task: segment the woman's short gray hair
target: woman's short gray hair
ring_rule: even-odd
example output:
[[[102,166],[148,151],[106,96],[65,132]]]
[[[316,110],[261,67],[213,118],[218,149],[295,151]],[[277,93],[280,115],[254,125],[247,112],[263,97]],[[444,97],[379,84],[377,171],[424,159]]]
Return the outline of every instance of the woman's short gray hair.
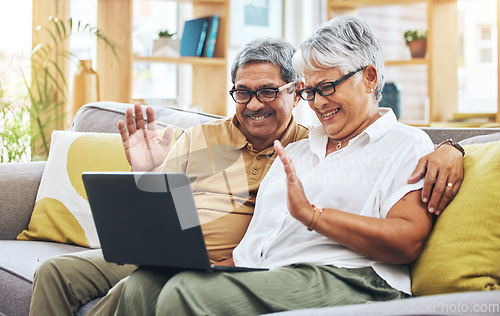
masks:
[[[269,63],[280,67],[282,77],[285,82],[299,82],[300,78],[293,68],[292,59],[296,49],[288,42],[280,38],[268,37],[263,37],[251,41],[242,46],[238,52],[231,66],[231,79],[233,84],[235,84],[237,70],[242,66],[253,63]],[[295,84],[289,88],[289,92],[295,88]]]
[[[350,16],[339,16],[328,21],[319,28],[316,33],[303,42],[293,58],[293,65],[298,74],[303,77],[305,71],[313,71],[328,68],[337,68],[344,74],[372,64],[376,67],[378,75],[378,81],[377,86],[374,92],[374,101],[379,102],[382,97],[382,91],[384,84],[384,65],[383,52],[380,43],[374,34],[370,26],[358,17]]]

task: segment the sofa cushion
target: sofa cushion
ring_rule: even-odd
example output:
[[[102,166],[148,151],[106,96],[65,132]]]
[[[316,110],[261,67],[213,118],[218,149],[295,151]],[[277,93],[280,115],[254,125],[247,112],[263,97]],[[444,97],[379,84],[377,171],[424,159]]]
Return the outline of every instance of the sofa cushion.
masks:
[[[80,246],[96,248],[100,246],[81,176],[83,171],[128,171],[130,167],[125,157],[119,134],[93,133],[82,133],[67,131],[55,131],[52,136],[52,142],[46,167],[43,174],[32,216],[28,228],[19,234],[17,240],[43,240],[80,245]]]
[[[264,315],[271,316],[308,316],[312,315],[317,316],[378,316],[382,315],[387,316],[404,316],[427,315],[439,316],[490,315],[499,315],[500,311],[500,291],[491,292],[478,291],[474,292],[446,294],[444,295],[436,295],[383,302],[368,302],[365,304],[360,304],[295,310]]]
[[[0,291],[1,295],[0,304],[0,311],[8,315],[28,315],[31,297],[32,283],[34,273],[41,262],[50,257],[58,255],[86,250],[86,248],[70,245],[47,242],[20,241],[10,240],[0,240],[0,247],[1,251],[0,260]]]
[[[500,141],[490,143],[465,145],[464,170],[464,180],[459,192],[455,198],[438,219],[425,247],[417,260],[412,266],[412,290],[414,295],[425,295],[454,292],[485,290],[493,277],[500,262],[500,183]]]

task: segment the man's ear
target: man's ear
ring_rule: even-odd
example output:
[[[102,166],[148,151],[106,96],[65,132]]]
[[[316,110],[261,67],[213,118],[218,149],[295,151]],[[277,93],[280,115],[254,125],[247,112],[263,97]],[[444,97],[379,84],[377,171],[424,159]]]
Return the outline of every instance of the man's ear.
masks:
[[[296,107],[301,100],[299,93],[300,90],[304,89],[305,85],[303,81],[299,81],[301,82],[298,82],[295,88],[293,94],[294,92],[294,107]]]

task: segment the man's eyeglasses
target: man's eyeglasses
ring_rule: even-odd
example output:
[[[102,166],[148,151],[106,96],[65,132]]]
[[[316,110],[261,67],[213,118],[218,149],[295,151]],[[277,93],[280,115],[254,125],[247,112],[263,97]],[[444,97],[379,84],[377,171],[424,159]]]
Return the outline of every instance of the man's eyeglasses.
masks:
[[[281,91],[285,89],[290,87],[294,82],[291,82],[277,88],[265,88],[259,89],[255,91],[251,91],[244,89],[233,89],[229,91],[229,92],[233,99],[237,103],[244,104],[250,102],[251,98],[255,93],[255,95],[259,101],[264,103],[273,101],[277,98],[277,94]]]
[[[362,67],[341,77],[335,81],[331,82],[325,82],[320,84],[313,88],[307,88],[299,90],[298,92],[301,98],[306,101],[311,101],[315,99],[315,92],[322,96],[327,96],[331,95],[336,92],[336,86],[349,78],[358,72],[366,68],[367,67]]]

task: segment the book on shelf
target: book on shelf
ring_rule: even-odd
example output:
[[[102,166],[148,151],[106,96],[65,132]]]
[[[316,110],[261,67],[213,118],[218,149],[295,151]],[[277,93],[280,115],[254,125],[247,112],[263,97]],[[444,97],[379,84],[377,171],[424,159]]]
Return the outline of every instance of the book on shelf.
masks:
[[[209,22],[208,18],[199,18],[185,21],[185,23],[180,45],[180,56],[201,56],[205,42],[206,34]]]
[[[219,20],[219,16],[215,15],[213,16],[208,17],[208,25],[202,52],[202,57],[213,57],[213,56],[215,45],[218,30]]]

